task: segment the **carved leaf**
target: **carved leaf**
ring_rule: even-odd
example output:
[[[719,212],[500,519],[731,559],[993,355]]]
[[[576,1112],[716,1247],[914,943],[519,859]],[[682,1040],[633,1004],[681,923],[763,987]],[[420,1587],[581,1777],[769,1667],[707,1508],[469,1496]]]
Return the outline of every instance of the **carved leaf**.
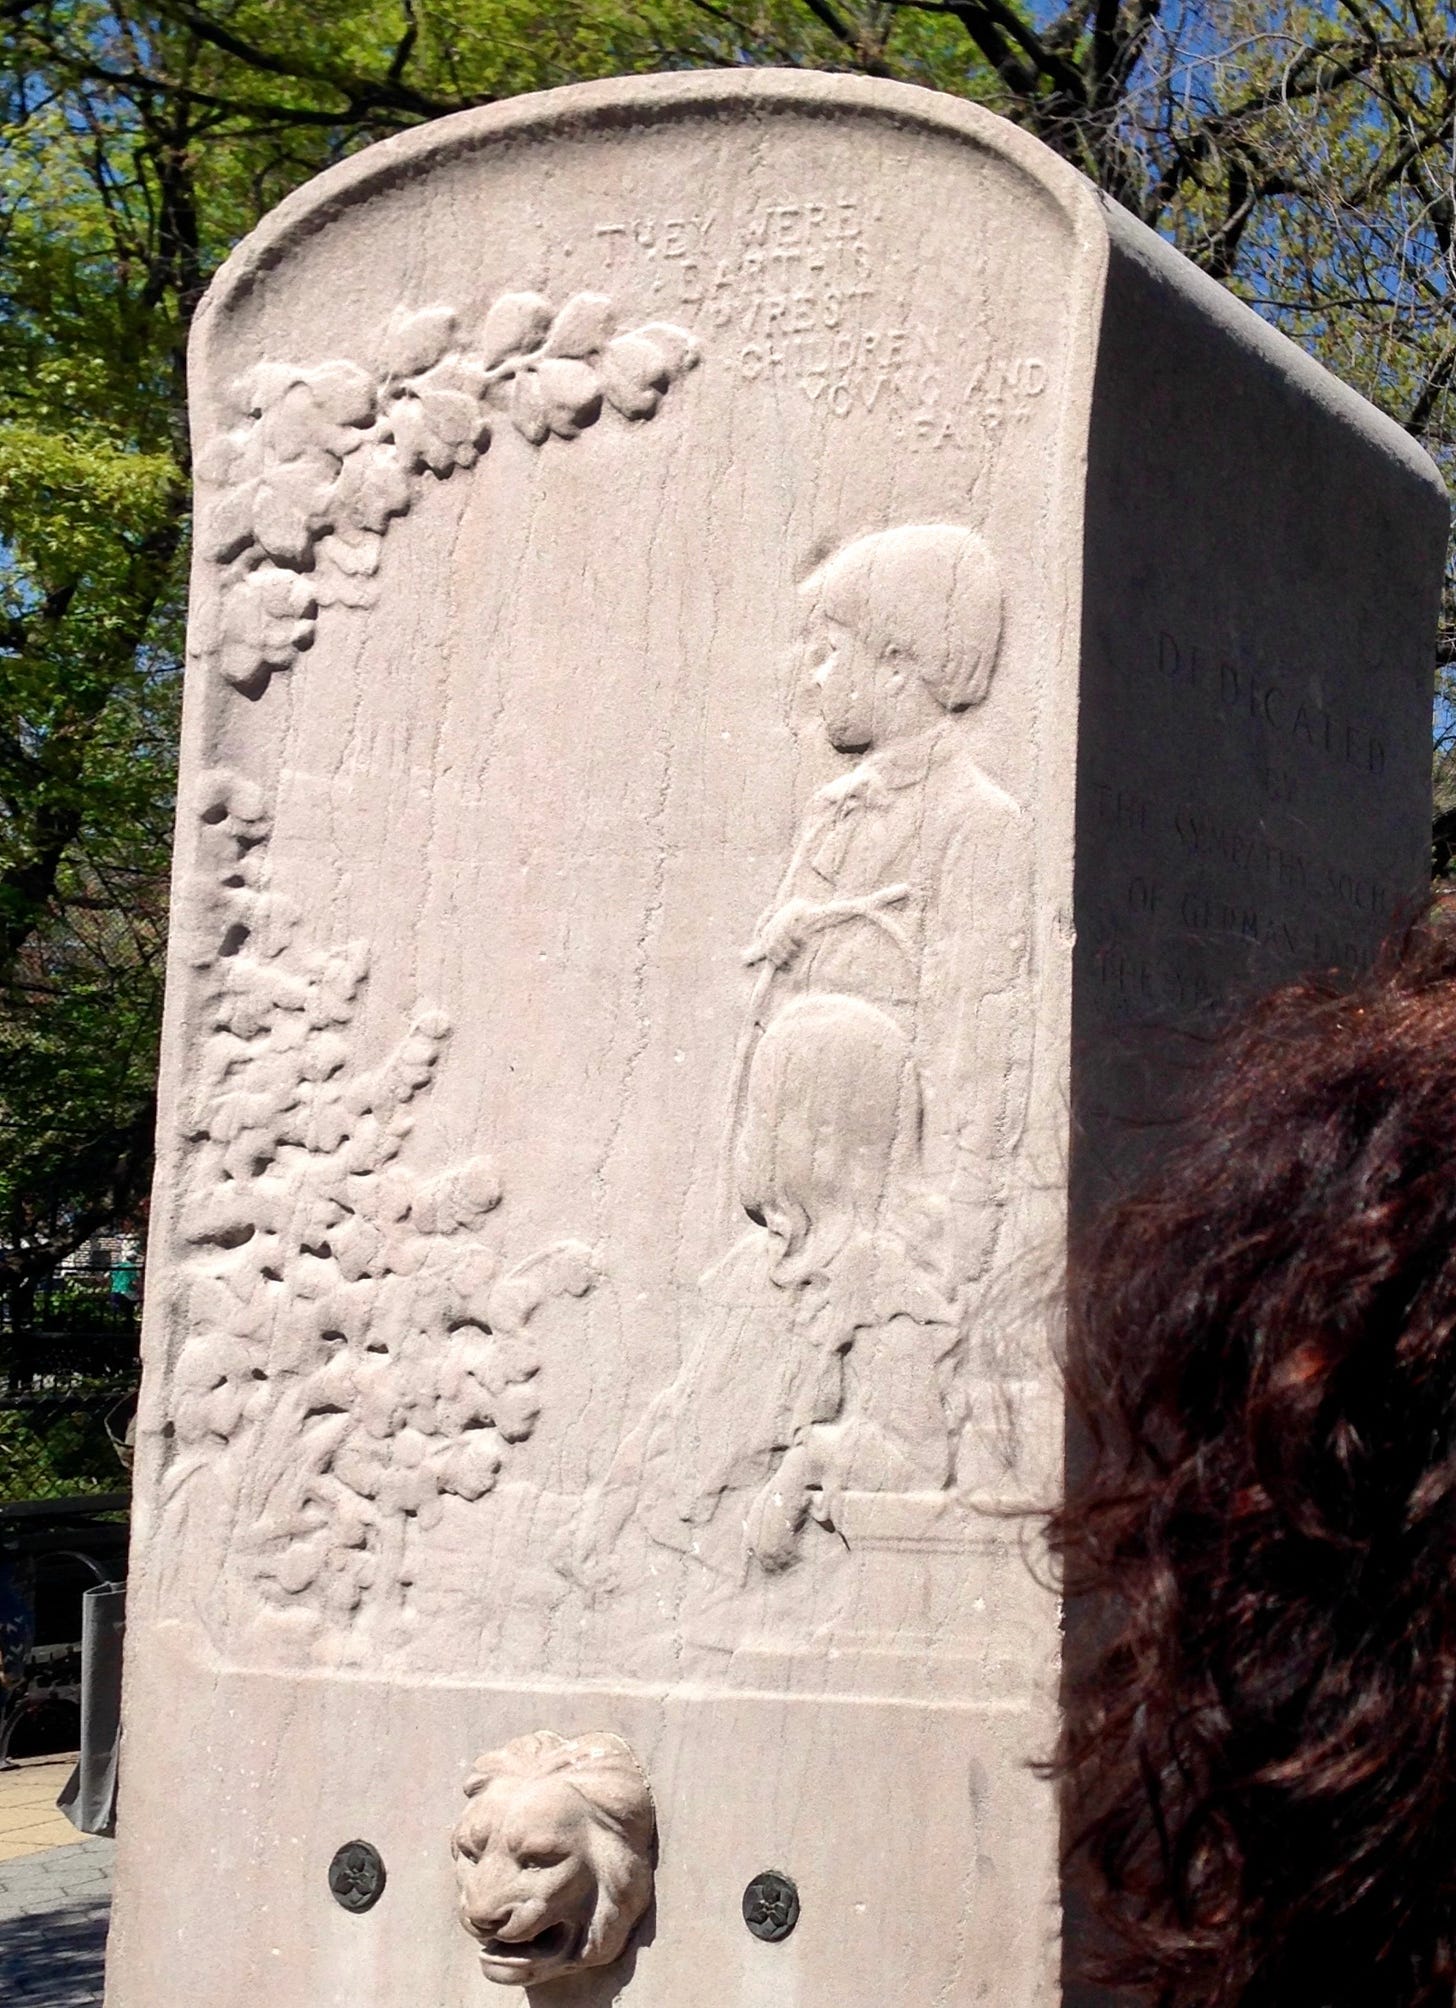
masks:
[[[240,1315],[236,1301],[219,1279],[212,1277],[201,1277],[193,1286],[190,1308],[191,1316],[198,1331],[212,1326],[225,1327],[233,1344],[254,1335],[266,1326],[266,1317],[259,1304]]]
[[[349,432],[328,419],[315,400],[310,385],[302,381],[289,389],[281,399],[267,409],[258,423],[258,432],[270,463],[329,453],[342,457]]]
[[[382,534],[369,530],[356,530],[351,527],[322,537],[317,547],[316,557],[353,577],[371,577],[377,572],[383,547]]]
[[[262,565],[241,579],[225,597],[220,648],[220,666],[223,676],[243,689],[253,687],[269,669],[290,667],[297,651],[312,643],[317,603],[308,581],[297,573],[272,565]]]
[[[512,389],[510,413],[515,428],[533,445],[541,445],[549,436],[552,428],[536,370],[532,368],[516,375]]]
[[[428,369],[439,361],[454,342],[456,322],[454,311],[442,305],[412,312],[397,309],[388,324],[383,343],[383,360],[387,374],[396,377],[408,377]]]
[[[499,1364],[495,1343],[477,1327],[467,1327],[456,1332],[438,1364],[438,1413],[441,1430],[452,1435],[494,1421],[496,1399],[505,1385],[498,1372]]]
[[[544,414],[550,431],[563,438],[575,438],[599,416],[602,400],[602,387],[596,371],[584,362],[564,359],[546,359],[536,366],[535,374],[538,380]]]
[[[456,452],[463,448],[474,450],[482,433],[488,438],[488,425],[474,402],[463,392],[444,387],[431,388],[421,385],[414,393],[427,427],[440,441]]]
[[[300,568],[311,555],[314,533],[327,522],[334,477],[331,469],[321,468],[315,459],[290,461],[271,470],[254,491],[252,517],[254,538],[259,547],[279,564]]]
[[[254,540],[254,507],[259,484],[256,480],[225,489],[207,500],[199,515],[199,539],[202,556],[224,564],[248,551]]]
[[[510,1272],[512,1280],[527,1280],[534,1286],[541,1301],[554,1295],[584,1296],[593,1288],[598,1276],[597,1264],[591,1249],[585,1243],[575,1240],[564,1240],[547,1247],[518,1265]]]
[[[369,1436],[354,1435],[334,1452],[332,1463],[333,1472],[344,1485],[363,1498],[372,1498],[378,1495],[388,1469],[389,1453],[385,1442]]]
[[[497,1332],[517,1333],[546,1299],[559,1295],[584,1296],[593,1286],[598,1272],[591,1250],[581,1242],[565,1241],[549,1246],[514,1267],[495,1287],[489,1299],[489,1322]]]
[[[335,486],[334,509],[337,524],[356,532],[367,531],[380,536],[392,518],[408,513],[411,497],[409,473],[395,446],[381,438],[368,441],[344,462]]]
[[[449,1277],[450,1291],[448,1314],[450,1321],[469,1324],[488,1323],[488,1297],[500,1273],[500,1260],[491,1250],[478,1244],[466,1242],[451,1266]]]
[[[624,334],[613,339],[603,352],[600,364],[601,383],[606,398],[623,416],[633,419],[650,417],[657,411],[663,392],[671,381],[671,370],[663,351],[653,342],[638,334]]]
[[[428,1438],[419,1430],[411,1426],[406,1426],[398,1430],[393,1442],[393,1460],[396,1466],[412,1472],[422,1470],[429,1456],[431,1446]]]
[[[178,1384],[174,1395],[173,1410],[176,1435],[183,1444],[198,1444],[211,1436],[229,1442],[242,1425],[248,1407],[248,1390],[256,1384],[241,1375],[230,1373],[211,1375],[191,1389]],[[208,1341],[199,1342],[205,1348]]]
[[[378,603],[378,586],[371,580],[341,572],[331,567],[314,570],[320,607],[343,606],[358,610],[371,608]]]
[[[479,406],[487,391],[487,371],[479,356],[457,353],[446,355],[437,365],[414,380],[411,387],[420,397],[430,390],[450,391],[466,397],[475,408]]]
[[[284,569],[263,564],[249,576],[248,587],[250,593],[265,616],[270,619],[287,621],[311,618],[317,612],[316,603],[308,580]]]
[[[312,402],[327,423],[336,428],[355,429],[368,426],[374,418],[376,399],[374,382],[368,372],[356,365],[340,359],[322,363],[303,374]]]
[[[494,1419],[498,1434],[508,1443],[512,1444],[529,1439],[540,1417],[540,1399],[532,1382],[524,1381],[510,1385],[496,1399]]]
[[[306,1080],[322,1081],[341,1071],[350,1057],[350,1050],[346,1042],[335,1034],[326,1033],[310,1039],[300,1062],[300,1070]]]
[[[275,1229],[279,1223],[276,1206],[270,1207],[266,1198],[261,1207],[252,1193],[227,1182],[198,1194],[187,1210],[184,1229],[187,1240],[199,1244],[214,1243],[222,1247],[242,1246],[256,1229]],[[227,1121],[228,1104],[217,1107],[219,1123]],[[257,1103],[257,1097],[239,1097],[237,1101]],[[220,1126],[212,1133],[223,1134]]]
[[[385,421],[405,468],[416,473],[427,467],[438,474],[453,466],[453,453],[431,433],[418,404],[413,398],[402,396],[390,403],[385,415]]]
[[[456,466],[473,465],[480,443],[489,440],[489,423],[481,408],[459,390],[432,387],[432,376],[420,379],[391,403],[384,418],[405,463],[417,470],[426,467],[438,476],[445,476]]]
[[[331,533],[320,538],[315,547],[314,590],[320,606],[340,605],[361,608],[376,604],[377,588],[374,583],[382,551],[382,538],[378,532],[348,529]]]
[[[487,1429],[468,1430],[462,1437],[437,1453],[435,1468],[440,1489],[471,1503],[486,1495],[496,1485],[503,1462],[497,1438]]]
[[[194,473],[199,480],[210,483],[236,485],[255,477],[263,472],[263,457],[261,436],[256,425],[249,424],[218,433],[197,453],[194,463]]]
[[[380,1459],[387,1461],[389,1453],[384,1443],[399,1427],[403,1419],[396,1384],[396,1373],[387,1354],[371,1354],[360,1371],[356,1413]]]
[[[477,1156],[467,1161],[451,1178],[455,1220],[457,1226],[470,1227],[478,1225],[488,1212],[499,1204],[502,1196],[502,1186],[498,1168],[493,1160],[484,1156]]]
[[[478,1227],[500,1202],[502,1190],[498,1171],[490,1159],[478,1157],[416,1190],[412,1205],[412,1218],[422,1233],[443,1235]]]
[[[554,310],[550,301],[535,292],[503,294],[488,311],[481,332],[481,361],[487,370],[495,369],[510,357],[539,349],[552,322]]]
[[[196,791],[199,818],[208,826],[215,827],[225,822],[235,822],[247,825],[267,825],[271,820],[263,792],[253,780],[224,768],[207,769],[197,778]]]
[[[605,295],[583,292],[569,299],[551,324],[544,345],[544,355],[551,357],[585,359],[599,353],[613,332],[616,317],[612,301]]]
[[[324,1543],[316,1540],[307,1543],[299,1541],[291,1542],[278,1556],[274,1566],[274,1574],[279,1587],[291,1595],[300,1594],[315,1582],[324,1565],[327,1551]]]
[[[492,1332],[489,1384],[497,1396],[504,1390],[532,1380],[541,1372],[541,1358],[520,1333],[508,1331],[503,1323]]]
[[[345,1281],[355,1281],[369,1274],[384,1250],[384,1237],[378,1229],[357,1216],[332,1233],[330,1244],[334,1258]]]
[[[259,362],[246,371],[231,386],[230,399],[235,409],[242,414],[256,419],[285,395],[290,388],[300,380],[302,373],[296,365]]]
[[[423,1235],[411,1232],[396,1232],[387,1236],[385,1260],[390,1273],[403,1278],[418,1275],[428,1258],[429,1244]]]
[[[645,325],[634,332],[641,338],[649,341],[661,351],[671,376],[676,379],[696,366],[700,359],[701,351],[696,338],[690,331],[673,324],[654,322]]]
[[[174,1374],[174,1385],[185,1392],[210,1393],[229,1378],[249,1372],[251,1363],[247,1351],[233,1337],[219,1333],[194,1338],[180,1355]]]
[[[397,1228],[411,1213],[415,1184],[413,1177],[402,1168],[394,1167],[372,1178],[360,1180],[349,1189],[356,1210],[387,1228]]]
[[[345,1413],[323,1413],[310,1418],[304,1433],[304,1453],[316,1468],[322,1468],[336,1453],[337,1449],[349,1432],[351,1418]]]

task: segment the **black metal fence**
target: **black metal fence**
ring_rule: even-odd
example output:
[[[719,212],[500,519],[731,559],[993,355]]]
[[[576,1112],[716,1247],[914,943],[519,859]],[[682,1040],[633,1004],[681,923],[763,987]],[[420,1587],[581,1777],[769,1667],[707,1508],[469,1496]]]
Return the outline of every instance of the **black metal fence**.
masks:
[[[103,1388],[89,1387],[61,1393],[14,1396],[0,1401],[0,1505],[26,1500],[69,1499],[114,1492],[126,1485],[129,1445],[127,1433],[136,1398],[131,1385],[114,1385]]]
[[[8,1316],[0,1327],[0,1506],[23,1500],[78,1499],[126,1488],[130,1450],[129,1426],[134,1408],[138,1371],[135,1305],[113,1292],[111,1272],[68,1264],[43,1281],[35,1293],[32,1316],[16,1324]]]

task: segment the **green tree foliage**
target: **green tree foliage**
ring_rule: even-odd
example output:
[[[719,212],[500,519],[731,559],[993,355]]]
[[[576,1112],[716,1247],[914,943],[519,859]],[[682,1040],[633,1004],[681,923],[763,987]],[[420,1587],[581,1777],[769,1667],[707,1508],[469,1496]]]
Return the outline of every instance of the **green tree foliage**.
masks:
[[[0,1240],[30,1243],[32,1268],[137,1206],[147,1175],[187,534],[186,333],[210,272],[265,211],[314,172],[372,140],[442,114],[581,77],[711,65],[776,64],[890,76],[975,98],[1033,131],[1377,402],[1456,470],[1456,326],[1451,317],[1456,24],[1436,0],[1097,0],[1060,8],[1004,0],[438,0],[0,0]],[[1448,735],[1438,741],[1440,785],[1456,806],[1456,752]],[[1443,637],[1442,665],[1456,663],[1456,618]]]

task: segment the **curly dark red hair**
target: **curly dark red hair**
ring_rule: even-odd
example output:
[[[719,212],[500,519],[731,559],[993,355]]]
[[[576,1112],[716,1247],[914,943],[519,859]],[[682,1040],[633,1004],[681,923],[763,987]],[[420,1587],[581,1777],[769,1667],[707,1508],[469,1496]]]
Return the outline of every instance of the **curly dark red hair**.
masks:
[[[1072,1261],[1068,1375],[1085,1467],[1050,1527],[1075,1613],[1066,1727],[1056,1767],[1066,1786],[1072,1870],[1100,1922],[1097,1976],[1160,2008],[1444,2008],[1456,2001],[1456,899],[1445,899],[1352,988],[1309,979],[1273,994],[1227,1040],[1185,1144],[1152,1186],[1111,1214]]]

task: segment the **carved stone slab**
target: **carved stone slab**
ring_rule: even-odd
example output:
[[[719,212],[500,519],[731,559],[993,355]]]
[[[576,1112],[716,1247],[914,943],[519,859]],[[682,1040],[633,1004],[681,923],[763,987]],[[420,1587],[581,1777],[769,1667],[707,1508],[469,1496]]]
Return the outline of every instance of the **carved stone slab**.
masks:
[[[1027,1765],[1053,1738],[1059,1615],[1013,1511],[1055,1491],[1062,1431],[1048,1317],[1067,1214],[1129,1159],[1127,1117],[1167,1104],[1166,1026],[1302,966],[1366,956],[1422,873],[1431,641],[1445,517],[1435,473],[1403,438],[1018,132],[944,97],[850,79],[736,72],[581,87],[442,122],[369,151],[287,201],[219,275],[194,337],[198,534],[138,1488],[112,2008],[466,2008],[528,1970],[531,2000],[685,2008],[883,2008],[890,2002],[1046,2004],[1057,1994],[1056,1810]],[[450,1836],[479,1751],[560,1748],[628,1748],[656,1803],[655,1898],[619,1957],[585,1971],[587,1898],[480,1895],[477,1857],[577,1890],[575,1859],[538,1841],[588,1819],[570,1771],[496,1795],[466,1850],[474,1938],[459,1929]]]

